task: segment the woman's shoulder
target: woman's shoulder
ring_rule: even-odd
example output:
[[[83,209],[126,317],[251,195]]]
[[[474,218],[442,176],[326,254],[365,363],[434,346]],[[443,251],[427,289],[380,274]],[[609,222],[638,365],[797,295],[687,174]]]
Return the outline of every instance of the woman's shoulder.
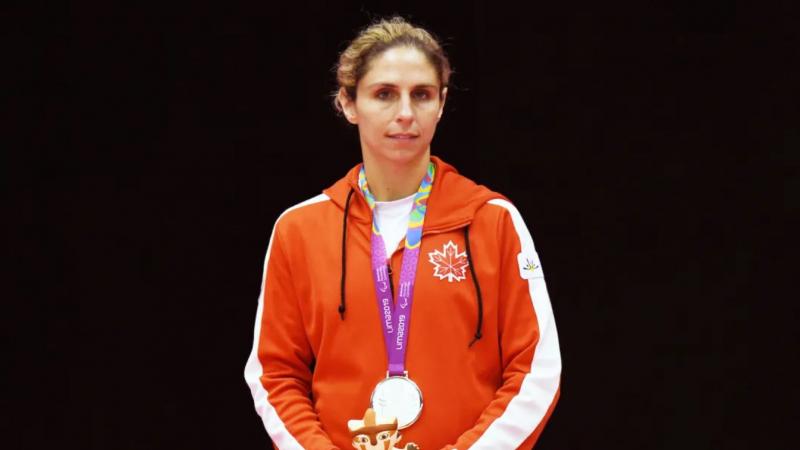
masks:
[[[288,229],[300,227],[306,224],[311,224],[318,223],[327,219],[326,215],[330,215],[329,209],[332,205],[330,197],[324,193],[321,193],[312,197],[295,204],[285,209],[279,216],[276,221],[275,228]]]

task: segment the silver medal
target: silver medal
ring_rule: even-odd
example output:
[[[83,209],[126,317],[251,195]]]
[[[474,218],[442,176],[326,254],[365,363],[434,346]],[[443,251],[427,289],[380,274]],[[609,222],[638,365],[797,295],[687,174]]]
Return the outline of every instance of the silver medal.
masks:
[[[403,429],[408,427],[414,423],[420,416],[423,404],[422,394],[418,386],[406,376],[389,376],[377,384],[372,394],[370,402],[372,408],[377,414],[385,417],[390,416],[396,417],[398,421],[398,428]]]

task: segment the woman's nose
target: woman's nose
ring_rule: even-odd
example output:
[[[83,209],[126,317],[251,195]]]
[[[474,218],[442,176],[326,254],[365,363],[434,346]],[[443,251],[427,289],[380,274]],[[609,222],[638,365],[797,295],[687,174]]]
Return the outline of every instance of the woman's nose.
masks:
[[[401,95],[399,102],[399,109],[397,115],[397,121],[405,121],[409,120],[413,117],[413,113],[410,95],[405,95]]]

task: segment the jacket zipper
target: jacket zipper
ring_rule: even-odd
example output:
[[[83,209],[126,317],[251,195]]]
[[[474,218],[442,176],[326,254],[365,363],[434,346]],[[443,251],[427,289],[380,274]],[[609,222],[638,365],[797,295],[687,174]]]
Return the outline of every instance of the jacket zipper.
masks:
[[[390,258],[387,262],[388,278],[389,278],[390,290],[393,299],[395,298],[394,294],[393,279],[393,273],[391,264],[391,260]]]

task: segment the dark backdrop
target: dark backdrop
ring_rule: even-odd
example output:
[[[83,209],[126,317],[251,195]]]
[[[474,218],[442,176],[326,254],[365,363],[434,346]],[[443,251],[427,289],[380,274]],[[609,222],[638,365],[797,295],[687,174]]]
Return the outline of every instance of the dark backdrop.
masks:
[[[509,196],[525,216],[543,261],[559,329],[564,367],[561,400],[537,449],[788,449],[798,391],[787,368],[797,363],[797,310],[792,299],[790,235],[798,209],[798,18],[786,3],[757,9],[732,2],[574,6],[548,4],[524,7],[496,2],[369,4],[297,1],[139,6],[104,4],[45,5],[24,11],[4,6],[8,82],[3,123],[21,139],[4,156],[5,182],[9,188],[7,245],[12,288],[3,330],[9,343],[4,398],[14,402],[1,426],[11,448],[150,449],[266,448],[267,440],[241,374],[250,346],[264,253],[274,221],[282,210],[318,193],[360,160],[357,133],[334,114],[327,95],[335,88],[331,68],[348,39],[375,16],[397,12],[435,31],[445,42],[456,71],[433,151],[471,178]]]

